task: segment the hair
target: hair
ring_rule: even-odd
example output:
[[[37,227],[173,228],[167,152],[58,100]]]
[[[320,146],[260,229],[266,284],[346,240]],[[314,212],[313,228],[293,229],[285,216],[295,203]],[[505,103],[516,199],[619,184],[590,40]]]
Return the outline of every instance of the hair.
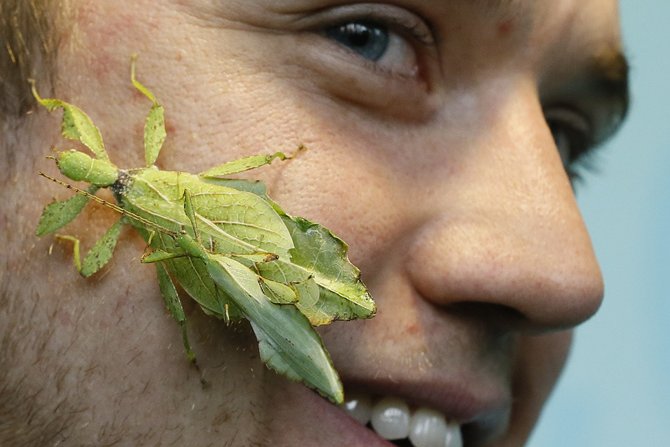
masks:
[[[40,81],[45,91],[52,90],[56,77],[57,53],[70,11],[69,0],[0,0],[0,170],[0,199],[8,209],[16,210],[11,188],[7,189],[3,183],[12,177],[18,139],[31,136],[23,127],[29,120],[22,119],[36,105],[27,79],[34,78]],[[58,434],[67,432],[68,420],[52,411],[53,407],[40,405],[39,400],[52,399],[58,406],[63,400],[56,401],[47,388],[25,379],[25,365],[35,366],[45,351],[39,347],[45,345],[49,332],[35,331],[33,324],[39,306],[35,306],[36,298],[30,289],[19,295],[9,290],[8,285],[12,270],[8,253],[0,257],[0,366],[0,416],[0,445],[11,445],[19,447],[50,444],[63,437]],[[3,233],[0,239],[3,243],[8,240]],[[6,231],[11,232],[17,229],[10,226]]]
[[[0,0],[0,122],[13,118],[21,117],[35,105],[28,83],[28,78],[34,78],[44,82],[52,89],[55,79],[57,54],[69,17],[70,9],[68,0]]]

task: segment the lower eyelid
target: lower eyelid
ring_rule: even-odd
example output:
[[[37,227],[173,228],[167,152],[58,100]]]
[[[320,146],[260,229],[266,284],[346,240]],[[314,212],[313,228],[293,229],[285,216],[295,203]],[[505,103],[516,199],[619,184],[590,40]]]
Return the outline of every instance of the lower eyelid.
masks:
[[[384,115],[391,116],[410,122],[418,122],[427,119],[435,113],[438,103],[423,81],[386,73],[373,63],[365,60],[353,61],[351,51],[314,33],[310,33],[300,40],[304,43],[291,61],[309,72],[308,77],[315,86],[340,101],[345,101]],[[323,49],[324,42],[332,46],[328,52]]]

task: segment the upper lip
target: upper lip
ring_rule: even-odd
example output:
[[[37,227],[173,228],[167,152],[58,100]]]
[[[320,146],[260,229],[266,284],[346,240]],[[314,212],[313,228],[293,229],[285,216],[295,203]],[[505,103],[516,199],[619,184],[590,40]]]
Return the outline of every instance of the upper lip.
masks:
[[[343,377],[345,392],[357,392],[369,395],[398,397],[406,401],[410,406],[431,408],[444,414],[448,421],[455,421],[462,426],[465,445],[469,447],[478,445],[502,434],[506,429],[510,414],[511,404],[510,392],[502,388],[463,383],[443,378],[426,380],[407,377],[396,380],[375,378],[369,379],[354,377]]]

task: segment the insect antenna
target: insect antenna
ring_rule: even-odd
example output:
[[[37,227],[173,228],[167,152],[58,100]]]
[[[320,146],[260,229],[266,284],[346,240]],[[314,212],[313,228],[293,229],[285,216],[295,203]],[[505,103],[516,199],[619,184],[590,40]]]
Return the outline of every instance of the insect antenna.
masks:
[[[125,217],[132,219],[146,226],[154,229],[159,232],[164,233],[175,238],[180,236],[180,234],[159,225],[134,213],[126,210],[115,204],[61,180],[39,171],[38,174],[43,177],[49,180],[88,198],[104,206],[112,209]]]

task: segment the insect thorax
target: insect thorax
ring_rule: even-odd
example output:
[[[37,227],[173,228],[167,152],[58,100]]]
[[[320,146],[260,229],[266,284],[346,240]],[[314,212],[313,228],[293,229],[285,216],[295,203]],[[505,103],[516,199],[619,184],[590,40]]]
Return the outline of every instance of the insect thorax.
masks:
[[[132,176],[128,174],[128,172],[124,170],[119,170],[119,174],[117,180],[109,187],[118,203],[120,203],[122,198],[127,192],[133,181]]]

